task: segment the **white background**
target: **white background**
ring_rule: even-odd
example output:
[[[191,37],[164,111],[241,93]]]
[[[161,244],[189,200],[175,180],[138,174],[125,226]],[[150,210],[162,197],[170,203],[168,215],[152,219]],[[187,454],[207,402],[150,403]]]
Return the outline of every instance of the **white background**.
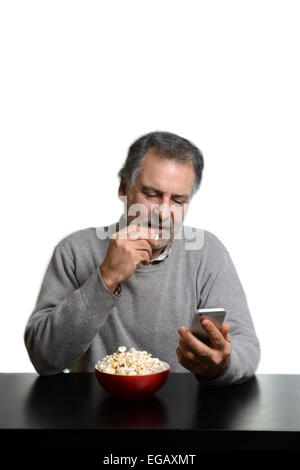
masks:
[[[113,223],[121,213],[122,205],[117,196],[118,180],[117,175],[132,141],[144,133],[154,130],[166,130],[177,133],[193,141],[204,152],[205,168],[202,187],[193,200],[185,223],[210,230],[218,236],[230,252],[245,290],[262,349],[258,373],[299,373],[299,272],[299,157],[300,73],[299,69],[300,19],[299,1],[212,1],[139,0],[101,1],[9,1],[0,3],[0,21],[1,219],[1,283],[0,372],[34,371],[28,358],[23,339],[25,324],[35,305],[43,276],[54,247],[63,237],[79,229]]]

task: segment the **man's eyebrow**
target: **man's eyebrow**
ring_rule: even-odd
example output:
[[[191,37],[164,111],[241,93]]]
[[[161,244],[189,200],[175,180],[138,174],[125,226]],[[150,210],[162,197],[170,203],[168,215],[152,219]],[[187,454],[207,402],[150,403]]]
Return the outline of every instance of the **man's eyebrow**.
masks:
[[[160,195],[164,194],[159,190],[151,186],[147,186],[143,185],[142,187],[141,185],[141,190],[144,191],[152,191],[158,193]],[[185,199],[189,199],[189,195],[185,194],[173,194],[172,197],[176,197]]]

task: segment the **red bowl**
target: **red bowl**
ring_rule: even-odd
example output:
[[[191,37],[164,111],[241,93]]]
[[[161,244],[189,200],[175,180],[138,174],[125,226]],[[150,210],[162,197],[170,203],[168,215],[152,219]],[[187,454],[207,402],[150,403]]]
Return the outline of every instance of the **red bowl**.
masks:
[[[125,399],[144,399],[149,397],[160,389],[164,384],[169,376],[170,368],[169,364],[161,361],[166,367],[166,369],[162,371],[150,374],[140,375],[119,375],[107,373],[99,370],[95,367],[96,376],[99,383],[108,393],[115,397]]]

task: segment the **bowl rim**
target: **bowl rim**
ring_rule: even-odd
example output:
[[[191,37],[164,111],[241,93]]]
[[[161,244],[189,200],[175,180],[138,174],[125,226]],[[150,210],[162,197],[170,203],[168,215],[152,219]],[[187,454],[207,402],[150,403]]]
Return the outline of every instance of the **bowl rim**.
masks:
[[[96,371],[103,374],[108,375],[115,377],[138,377],[145,377],[163,373],[163,372],[170,371],[170,366],[167,362],[163,361],[159,361],[168,367],[160,371],[155,372],[146,374],[134,375],[135,374],[128,375],[124,374],[115,374],[102,371],[97,368],[97,363],[95,366],[95,373]]]

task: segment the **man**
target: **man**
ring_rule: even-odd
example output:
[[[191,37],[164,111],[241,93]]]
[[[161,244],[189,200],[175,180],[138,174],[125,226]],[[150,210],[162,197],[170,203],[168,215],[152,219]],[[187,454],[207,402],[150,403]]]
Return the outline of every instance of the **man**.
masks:
[[[36,306],[28,321],[25,331],[25,343],[34,368],[41,374],[56,374],[68,369],[72,372],[93,371],[94,365],[106,355],[111,354],[121,345],[143,350],[169,363],[172,372],[191,372],[202,383],[223,385],[243,382],[254,374],[260,355],[260,348],[249,311],[245,294],[228,251],[215,235],[207,231],[185,227],[183,223],[189,203],[200,185],[203,167],[203,156],[196,146],[182,137],[166,132],[154,132],[141,137],[131,145],[125,164],[119,173],[120,178],[119,197],[125,202],[124,213],[117,224],[106,227],[80,230],[62,239],[55,248],[44,278]],[[220,331],[207,319],[201,323],[209,335],[210,343],[205,345],[189,331],[194,312],[200,308],[222,307],[227,311],[226,320]]]

